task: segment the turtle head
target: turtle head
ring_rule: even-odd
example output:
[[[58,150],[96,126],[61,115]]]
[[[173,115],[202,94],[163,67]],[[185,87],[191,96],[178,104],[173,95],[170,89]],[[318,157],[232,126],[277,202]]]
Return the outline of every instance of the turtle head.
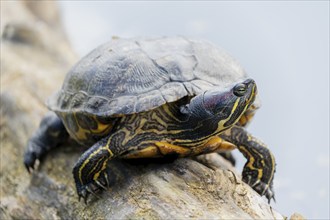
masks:
[[[216,88],[209,90],[205,91],[204,93],[192,98],[189,104],[181,108],[181,112],[185,114],[189,114],[189,120],[200,121],[207,121],[207,123],[211,123],[216,122],[217,124],[221,122],[223,128],[225,127],[229,127],[236,123],[245,111],[254,101],[257,92],[256,83],[252,79],[248,79],[230,86],[224,89],[222,88]]]

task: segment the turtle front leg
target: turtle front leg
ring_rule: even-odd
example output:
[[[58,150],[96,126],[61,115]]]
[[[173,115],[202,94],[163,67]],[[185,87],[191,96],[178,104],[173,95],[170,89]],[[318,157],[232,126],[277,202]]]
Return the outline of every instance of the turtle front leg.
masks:
[[[106,137],[97,142],[83,154],[75,165],[73,169],[73,174],[76,186],[77,193],[80,201],[81,196],[86,204],[87,198],[90,193],[95,194],[95,192],[101,189],[101,188],[106,189],[105,185],[108,186],[108,179],[106,171],[107,163],[110,159],[117,155],[117,152],[110,150],[109,141],[110,143],[109,137]]]
[[[241,153],[243,154],[247,161],[243,169],[242,176],[243,181],[250,185],[251,187],[261,195],[265,195],[269,203],[271,199],[274,199],[273,182],[274,175],[275,171],[275,158],[265,144],[260,141],[251,135],[243,128],[239,126],[235,126],[220,135],[224,139],[236,145]]]
[[[253,104],[246,110],[237,123],[238,126],[247,127],[248,124],[250,123],[254,116],[256,112],[256,111],[260,106],[260,102],[258,98],[257,98]],[[233,155],[232,152],[228,151],[226,152],[220,152],[219,154],[227,160],[234,166],[235,166],[236,162],[236,160]]]
[[[41,122],[39,128],[33,135],[29,140],[24,154],[24,163],[29,173],[34,169],[35,162],[40,159],[50,150],[58,146],[67,140],[69,136],[60,118],[56,114],[52,112],[48,112],[44,117]]]

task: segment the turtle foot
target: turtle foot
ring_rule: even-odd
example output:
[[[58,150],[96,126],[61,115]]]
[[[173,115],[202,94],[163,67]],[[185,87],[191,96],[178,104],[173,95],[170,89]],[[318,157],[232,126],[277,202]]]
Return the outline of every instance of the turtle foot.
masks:
[[[76,182],[76,187],[79,201],[80,201],[82,197],[84,201],[87,206],[87,200],[90,194],[100,199],[100,197],[98,194],[104,190],[108,190],[107,189],[109,186],[107,175],[104,173],[96,180],[93,180],[90,182],[84,185],[82,185],[78,182]]]
[[[30,140],[27,145],[26,152],[25,150],[24,157],[24,164],[26,168],[29,173],[32,173],[35,168],[35,165],[39,163],[41,156],[40,157],[42,150],[42,146],[36,144],[34,141]]]
[[[273,198],[274,202],[276,202],[275,198],[275,194],[273,190],[272,183],[272,182],[269,184],[263,182],[258,179],[251,179],[251,178],[247,180],[244,178],[243,177],[243,181],[247,183],[249,185],[259,194],[266,197],[268,201],[269,204]]]

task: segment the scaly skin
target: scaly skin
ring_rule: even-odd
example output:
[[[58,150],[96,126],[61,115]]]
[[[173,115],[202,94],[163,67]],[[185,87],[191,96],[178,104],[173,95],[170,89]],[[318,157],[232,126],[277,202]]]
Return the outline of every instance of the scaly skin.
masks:
[[[276,167],[275,159],[273,155],[264,143],[254,137],[250,134],[242,127],[235,125],[231,129],[226,131],[220,135],[223,139],[232,143],[236,145],[239,151],[243,154],[247,161],[243,169],[242,175],[243,181],[250,185],[251,187],[261,195],[265,195],[269,203],[271,199],[275,200],[273,188],[273,180],[275,172],[275,165]]]
[[[69,138],[69,135],[64,126],[60,118],[56,114],[52,112],[48,112],[42,120],[39,128],[31,138],[28,142],[24,155],[24,163],[29,173],[34,169],[35,161],[40,159],[50,150],[58,146]]]

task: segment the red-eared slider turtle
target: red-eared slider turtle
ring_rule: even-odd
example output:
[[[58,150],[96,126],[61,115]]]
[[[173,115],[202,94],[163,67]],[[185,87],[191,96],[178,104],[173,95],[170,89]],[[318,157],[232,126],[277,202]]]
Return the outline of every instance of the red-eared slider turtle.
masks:
[[[253,115],[256,107],[254,103],[257,91],[256,84],[252,79],[248,79],[246,74],[239,64],[223,50],[208,42],[180,37],[115,39],[97,48],[78,62],[68,74],[61,89],[47,101],[49,109],[55,113],[47,114],[41,122],[40,127],[29,141],[25,152],[24,163],[29,171],[34,168],[35,161],[70,137],[83,145],[90,147],[80,158],[73,169],[73,174],[78,195],[86,200],[89,193],[104,187],[107,182],[106,165],[113,158],[138,158],[161,157],[169,155],[185,157],[237,148],[247,159],[241,178],[261,195],[265,195],[269,201],[274,197],[272,183],[275,170],[275,159],[267,147],[248,133],[244,127]]]

